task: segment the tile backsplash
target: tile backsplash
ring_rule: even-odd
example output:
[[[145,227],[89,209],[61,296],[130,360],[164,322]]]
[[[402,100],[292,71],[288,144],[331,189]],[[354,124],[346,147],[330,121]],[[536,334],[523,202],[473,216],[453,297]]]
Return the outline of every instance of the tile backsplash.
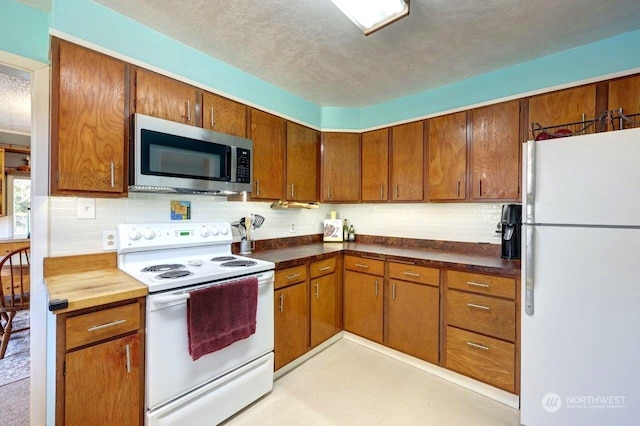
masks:
[[[153,223],[170,221],[170,204],[172,200],[191,201],[191,222],[225,221],[232,222],[251,213],[263,215],[266,221],[253,235],[257,240],[289,237],[321,233],[323,220],[330,217],[330,211],[335,210],[339,219],[347,218],[354,226],[356,233],[374,235],[470,242],[500,243],[499,236],[495,231],[501,212],[501,204],[487,203],[477,204],[473,203],[439,204],[431,203],[409,204],[351,204],[339,205],[321,204],[318,209],[270,209],[270,202],[231,202],[222,197],[190,195],[142,194],[132,193],[125,199],[95,199],[96,209],[95,219],[77,219],[77,197],[49,197],[49,256],[58,256],[102,252],[102,231],[115,230],[118,223]],[[241,238],[234,233],[234,242]]]

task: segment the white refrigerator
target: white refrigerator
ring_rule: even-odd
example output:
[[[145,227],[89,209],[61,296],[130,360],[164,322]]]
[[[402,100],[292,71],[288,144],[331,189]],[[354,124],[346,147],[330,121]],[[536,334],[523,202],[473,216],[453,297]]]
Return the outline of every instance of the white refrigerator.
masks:
[[[523,147],[523,214],[521,346],[521,423],[528,426],[640,425],[640,128],[526,143]]]

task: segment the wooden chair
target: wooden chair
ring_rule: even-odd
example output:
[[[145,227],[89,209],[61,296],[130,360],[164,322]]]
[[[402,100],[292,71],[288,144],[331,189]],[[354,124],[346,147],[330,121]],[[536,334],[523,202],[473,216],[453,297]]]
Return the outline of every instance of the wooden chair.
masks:
[[[0,359],[3,359],[12,333],[28,330],[30,327],[26,327],[21,329],[13,330],[13,319],[18,312],[24,310],[29,310],[30,292],[30,284],[29,263],[30,249],[27,247],[9,252],[0,262]]]

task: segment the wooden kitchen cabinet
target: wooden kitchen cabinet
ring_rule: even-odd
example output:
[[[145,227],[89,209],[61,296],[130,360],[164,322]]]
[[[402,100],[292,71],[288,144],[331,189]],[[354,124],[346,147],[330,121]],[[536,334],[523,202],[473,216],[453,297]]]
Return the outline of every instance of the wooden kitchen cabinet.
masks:
[[[251,115],[250,137],[253,141],[254,171],[254,185],[251,199],[262,199],[277,200],[284,199],[285,159],[285,149],[286,127],[284,119],[252,108]]]
[[[309,310],[307,265],[299,266],[276,271],[274,299],[275,355],[275,371],[307,352],[309,348]]]
[[[57,326],[56,413],[56,424],[61,426],[88,425],[111,425],[115,424],[142,425],[144,409],[144,334],[145,302],[143,297],[120,305],[110,305],[64,314],[57,314]]]
[[[428,120],[428,201],[441,201],[462,200],[466,199],[467,147],[467,111],[433,118]]]
[[[334,257],[310,263],[310,289],[311,293],[310,300],[310,340],[312,348],[325,341],[337,333],[336,286],[336,277],[335,273],[336,265],[336,259]]]
[[[202,122],[203,128],[244,138],[247,138],[248,106],[209,92],[203,92]]]
[[[640,75],[622,78],[610,81],[608,87],[608,110],[613,111],[618,111],[622,108],[622,113],[627,116],[635,114],[640,114]],[[622,120],[623,125],[622,128],[631,128],[630,124]],[[616,122],[613,127],[617,130],[620,130],[620,122]],[[634,118],[635,121],[640,121],[639,116]]]
[[[470,199],[474,201],[495,200],[520,200],[520,150],[521,146],[519,120],[520,108],[518,99],[475,109],[470,112],[472,125],[472,141],[470,147]]]
[[[322,151],[321,168],[321,198],[323,202],[359,202],[361,181],[360,152],[360,134],[352,133],[327,132],[322,134],[321,153]]]
[[[368,339],[383,344],[383,297],[384,261],[354,256],[345,256],[344,295],[343,305],[344,309],[344,329]]]
[[[596,83],[584,86],[547,93],[535,96],[529,98],[529,106],[528,127],[531,128],[531,123],[537,123],[544,127],[556,126],[564,124],[580,122],[583,121],[583,116],[586,121],[592,121],[598,112],[596,112]]]
[[[121,197],[127,195],[128,175],[128,120],[127,85],[128,65],[121,61],[62,40],[52,38],[51,144],[50,161],[50,195],[90,195],[94,197]]]
[[[424,176],[425,162],[424,121],[420,121],[391,127],[391,181],[390,186],[391,190],[390,199],[393,201],[422,201],[424,198]]]
[[[512,393],[519,393],[519,305],[519,286],[516,278],[474,273],[464,271],[446,270],[445,313],[445,367]]]
[[[305,201],[312,202],[318,200],[318,185],[317,174],[319,158],[319,136],[318,132],[310,128],[291,122],[287,122],[286,127],[286,199],[289,201]]]
[[[377,201],[387,201],[389,197],[389,128],[376,130],[362,133],[361,159],[362,163],[362,177],[361,200],[364,202]]]
[[[433,268],[392,262],[388,262],[389,272],[389,284],[388,333],[387,343],[390,347],[437,365],[439,361],[439,332],[440,328],[439,293],[440,272],[438,268]]]
[[[200,119],[201,115],[200,111],[201,105],[200,100],[202,96],[201,92],[194,87],[173,79],[155,73],[138,67],[135,72],[134,87],[134,112],[167,120],[195,126],[201,126]]]

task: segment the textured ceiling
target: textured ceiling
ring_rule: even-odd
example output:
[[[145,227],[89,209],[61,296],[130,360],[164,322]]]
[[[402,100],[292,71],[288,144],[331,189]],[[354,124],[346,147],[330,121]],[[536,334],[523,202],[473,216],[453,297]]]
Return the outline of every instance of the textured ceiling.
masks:
[[[0,132],[5,131],[12,133],[20,133],[29,134],[31,125],[31,90],[30,77],[29,73],[0,65]]]
[[[409,16],[367,37],[328,0],[233,0],[95,0],[101,4],[205,53],[321,106],[364,107],[433,88],[570,48],[640,28],[640,0],[412,0]]]

